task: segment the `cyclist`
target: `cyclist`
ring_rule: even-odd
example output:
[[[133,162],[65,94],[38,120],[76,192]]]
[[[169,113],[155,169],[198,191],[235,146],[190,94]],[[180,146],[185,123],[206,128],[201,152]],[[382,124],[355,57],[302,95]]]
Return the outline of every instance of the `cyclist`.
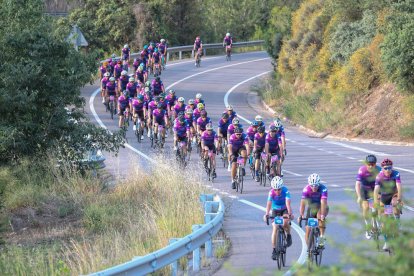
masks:
[[[246,160],[248,153],[248,140],[247,135],[243,133],[243,129],[241,128],[237,128],[234,130],[234,134],[231,135],[229,139],[228,149],[229,155],[229,163],[231,163],[231,171],[232,185],[232,189],[235,189],[236,187],[235,179],[237,167],[236,165],[238,156],[242,156],[244,160],[242,171],[243,176],[245,176],[245,168]]]
[[[325,220],[327,215],[329,211],[329,207],[327,203],[328,195],[328,190],[326,186],[320,183],[321,182],[319,174],[313,173],[308,178],[308,184],[304,187],[300,204],[300,216],[298,219],[299,222],[304,217],[305,209],[305,205],[308,204],[307,213],[307,218],[317,218],[320,232],[319,246],[323,247],[325,240],[325,233],[326,227]],[[306,226],[306,231],[305,238],[307,242],[310,230],[308,226]]]
[[[229,115],[229,121],[232,122],[233,120],[233,119],[237,117],[237,113],[236,113],[231,105],[229,105],[225,108],[227,109],[223,112],[223,114],[225,113]]]
[[[163,63],[162,66],[164,67],[161,69],[165,70],[165,68],[167,60],[166,61],[167,53],[167,47],[165,39],[161,39],[159,44],[158,45],[159,52],[160,52]]]
[[[168,119],[166,110],[163,109],[163,107],[162,103],[158,103],[157,106],[157,107],[153,112],[153,128],[154,134],[157,138],[158,132],[158,127],[161,126],[163,127],[162,130],[161,136],[162,142],[163,145],[165,141],[165,127],[168,127]]]
[[[201,147],[203,151],[204,161],[204,167],[207,168],[207,164],[209,156],[209,153],[211,150],[212,154],[211,160],[212,162],[212,177],[215,178],[217,177],[215,169],[216,167],[216,162],[215,158],[216,152],[215,142],[217,141],[217,135],[215,131],[213,129],[213,125],[209,122],[206,126],[206,130],[202,132],[201,139]]]
[[[155,96],[153,100],[148,103],[148,112],[147,125],[150,128],[148,132],[146,133],[149,139],[152,132],[152,127],[149,126],[151,126],[153,125],[153,113],[157,108],[158,105],[160,101],[160,97],[159,96]],[[161,107],[162,109],[162,105],[161,103]]]
[[[108,59],[109,67],[111,76],[115,75],[114,74],[114,69],[117,63],[116,62],[116,58],[115,54],[112,54],[112,57]]]
[[[132,100],[137,96],[139,88],[138,87],[135,81],[135,78],[131,77],[130,77],[126,86],[126,90],[128,91],[128,96],[130,103],[130,110],[132,110]]]
[[[145,139],[144,138],[143,131],[144,133],[144,122],[146,115],[146,110],[145,106],[144,97],[143,95],[139,94],[136,99],[133,99],[132,102],[133,117],[134,125],[133,129],[135,132],[136,128],[136,124],[137,118],[139,118],[140,124],[141,133],[138,135],[141,135],[141,140]]]
[[[276,171],[272,172],[273,176],[278,175],[280,175],[281,169],[281,165],[280,161],[283,155],[282,146],[282,142],[280,138],[281,137],[277,135],[277,129],[275,126],[271,126],[269,130],[269,132],[266,137],[265,150],[265,152],[267,156],[267,172],[268,176],[270,174],[271,158],[272,156],[277,155]]]
[[[148,75],[146,70],[144,70],[144,65],[142,62],[136,71],[135,74],[135,76],[136,78],[141,85],[145,83],[148,79]]]
[[[226,56],[229,51],[229,55],[231,55],[232,43],[232,38],[230,34],[231,33],[226,33],[226,35],[223,40],[223,47],[225,47],[225,50]]]
[[[99,70],[100,80],[102,80],[107,72],[110,74],[110,69],[108,61],[104,61],[100,67]]]
[[[189,125],[190,131],[188,138],[190,143],[191,138],[194,145],[196,141],[195,138],[196,131],[195,130],[193,120],[194,119],[193,114],[193,110],[190,108],[185,110],[184,117],[188,125]]]
[[[109,80],[106,85],[106,101],[108,105],[109,103],[109,98],[110,96],[114,96],[115,98],[114,103],[115,107],[113,108],[116,108],[117,101],[118,91],[115,79],[114,77],[110,77]]]
[[[179,119],[178,117],[174,125],[174,149],[177,153],[178,154],[178,144],[183,141],[186,145],[188,143],[188,139],[190,130],[190,128],[184,117],[180,117]],[[187,145],[183,147],[184,154],[186,154],[187,149]]]
[[[152,81],[151,85],[151,89],[154,96],[157,96],[161,94],[161,93],[165,93],[164,85],[159,76],[158,76]]]
[[[140,54],[141,60],[143,65],[143,69],[146,70],[147,68],[146,66],[148,62],[148,54],[147,49],[148,51],[148,45],[144,45],[143,49]]]
[[[125,95],[121,95],[118,99],[118,106],[119,124],[119,128],[122,128],[123,124],[124,115],[125,111],[129,110],[129,102],[127,98]]]
[[[186,109],[185,100],[183,97],[179,97],[176,104],[174,106],[173,105],[171,109],[173,113],[174,118],[177,117],[178,113],[181,112],[185,112]]]
[[[359,170],[356,179],[355,189],[357,197],[357,201],[358,205],[362,207],[362,212],[365,223],[366,231],[365,235],[367,239],[371,239],[371,235],[369,231],[370,227],[368,220],[369,209],[368,200],[373,198],[373,194],[375,185],[375,181],[376,177],[382,168],[376,165],[377,159],[375,155],[366,155],[365,164],[359,168]]]
[[[121,74],[122,70],[123,72],[122,61],[120,60],[118,60],[114,68],[114,72],[113,74],[117,81],[120,78]]]
[[[194,99],[190,99],[188,100],[188,104],[186,108],[187,109],[192,109],[194,112],[195,108],[196,108]]]
[[[128,44],[125,44],[123,48],[122,49],[121,56],[123,61],[126,61],[128,64],[130,60],[130,49]]]
[[[292,240],[290,223],[290,219],[293,219],[293,214],[291,206],[291,197],[288,188],[284,185],[283,180],[280,176],[275,176],[271,182],[271,189],[268,194],[267,204],[266,207],[266,212],[264,216],[265,221],[270,217],[283,217],[284,222],[283,227],[287,235],[286,246],[289,247],[292,245]],[[272,255],[272,259],[276,260],[277,255],[276,248],[276,241],[277,225],[273,223],[271,240],[273,248]]]
[[[153,71],[155,72],[156,67],[160,68],[159,69],[158,75],[159,74],[161,74],[161,69],[159,65],[160,65],[161,56],[158,50],[158,48],[155,48],[153,53],[152,55],[152,59]]]
[[[177,97],[175,91],[172,89],[171,88],[168,92],[168,94],[165,98],[165,99],[167,103],[168,113],[169,117],[172,117],[172,112],[177,100]]]
[[[242,128],[242,124],[241,126],[239,119],[237,117],[233,119],[231,124],[229,126],[227,130],[227,132],[228,136],[227,134],[228,139],[230,139],[230,137],[233,133],[234,135],[234,130],[237,128]]]
[[[211,123],[211,119],[207,116],[207,112],[204,110],[203,109],[200,113],[200,117],[198,118],[196,124],[197,122],[197,132],[200,137],[206,129],[206,125],[210,123]]]
[[[375,181],[374,196],[374,204],[378,206],[378,199],[381,207],[385,205],[393,205],[393,212],[396,218],[399,218],[401,213],[401,206],[403,205],[402,198],[402,188],[400,176],[399,172],[393,169],[393,163],[390,159],[386,158],[381,163],[381,167],[382,169],[377,176]],[[388,250],[387,240],[387,236],[384,235],[385,242],[383,250]],[[383,214],[383,209],[384,208],[380,208],[380,214]]]
[[[109,72],[105,72],[104,75],[104,76],[101,80],[101,91],[102,103],[106,104],[105,103],[105,98],[106,88],[106,84],[109,82],[110,74]]]
[[[138,69],[138,68],[142,61],[141,61],[140,57],[136,57],[138,58],[134,58],[133,65],[134,71],[135,73]]]
[[[218,135],[218,141],[217,150],[220,151],[221,149],[222,141],[223,139],[227,140],[227,130],[230,124],[229,116],[227,113],[223,113],[221,118],[218,123],[217,131]]]
[[[262,116],[258,115],[255,116],[255,121],[258,122],[258,126],[264,126],[265,128],[265,122],[264,124]]]
[[[121,73],[121,75],[118,81],[118,87],[119,91],[123,91],[126,90],[126,85],[128,84],[129,80],[128,74],[127,71],[123,70]]]
[[[204,105],[205,108],[205,103],[203,99],[202,100],[202,95],[201,93],[197,93],[196,96],[195,102],[194,102],[197,106],[200,102],[201,103]]]
[[[254,142],[253,151],[255,162],[255,178],[256,182],[259,182],[259,170],[261,155],[265,147],[266,139],[267,134],[265,132],[265,128],[264,126],[260,126],[258,127],[258,131],[255,135],[254,138]]]
[[[258,123],[255,121],[253,121],[246,131],[246,135],[248,136],[249,142],[249,146],[250,150],[249,151],[251,155],[253,152],[254,141],[254,137],[257,132],[258,128]],[[253,162],[253,158],[249,158],[249,164],[252,169],[254,166]],[[251,165],[250,163],[251,161]]]
[[[282,121],[278,118],[276,118],[271,125],[271,126],[273,125],[278,128],[278,132],[277,134],[281,137],[282,143],[284,154],[285,156],[286,154],[286,142],[284,128],[282,124]]]
[[[197,67],[197,59],[200,54],[200,59],[202,55],[202,53],[203,45],[201,40],[200,37],[201,36],[197,36],[195,40],[193,48],[195,60],[195,64]]]
[[[196,124],[198,119],[200,116],[202,110],[204,110],[204,104],[200,103],[198,105],[197,103],[197,107],[193,112],[195,126],[194,124],[194,127],[196,130],[197,128]]]

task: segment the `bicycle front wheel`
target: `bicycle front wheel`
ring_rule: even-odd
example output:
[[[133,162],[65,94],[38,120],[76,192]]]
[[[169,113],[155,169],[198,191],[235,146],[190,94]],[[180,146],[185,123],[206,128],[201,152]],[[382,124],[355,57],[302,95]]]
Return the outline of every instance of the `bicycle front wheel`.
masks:
[[[239,170],[240,175],[239,176],[239,184],[240,192],[242,195],[243,189],[243,185],[244,179],[243,175],[242,170]]]
[[[276,235],[277,239],[277,260],[276,258],[277,266],[280,271],[283,265],[283,240],[284,230],[278,227]]]
[[[311,268],[313,264],[313,258],[314,254],[313,254],[315,250],[315,241],[314,232],[312,229],[309,234],[308,241],[308,259],[307,261],[308,265],[308,269],[312,269]]]

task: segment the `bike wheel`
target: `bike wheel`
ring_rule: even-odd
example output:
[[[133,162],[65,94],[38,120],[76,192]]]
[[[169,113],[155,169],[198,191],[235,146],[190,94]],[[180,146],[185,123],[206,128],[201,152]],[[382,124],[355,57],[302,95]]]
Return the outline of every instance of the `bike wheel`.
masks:
[[[282,233],[280,236],[281,251],[281,255],[280,257],[282,262],[282,266],[285,266],[286,264],[286,235],[284,231],[284,229]]]
[[[378,251],[380,251],[380,247],[379,236],[380,234],[378,225],[378,221],[374,218],[372,218],[372,222],[371,226],[372,226],[371,230],[372,234],[372,237],[376,245],[377,252]]]
[[[321,264],[323,249],[321,248],[317,248],[314,256],[316,265],[319,267]]]
[[[113,121],[113,115],[114,109],[112,101],[110,104],[110,109],[109,107],[110,110],[111,118]]]
[[[277,256],[276,260],[278,268],[280,271],[283,265],[283,256],[282,258],[283,250],[283,240],[282,236],[284,235],[284,230],[281,230],[278,226],[276,235],[277,239],[277,248],[276,246]]]
[[[314,233],[312,229],[309,234],[308,241],[308,257],[307,261],[308,269],[311,269],[313,264],[313,257],[315,242]]]
[[[240,169],[239,174],[240,172],[239,179],[239,187],[241,195],[243,191],[243,185],[244,179],[242,171]]]

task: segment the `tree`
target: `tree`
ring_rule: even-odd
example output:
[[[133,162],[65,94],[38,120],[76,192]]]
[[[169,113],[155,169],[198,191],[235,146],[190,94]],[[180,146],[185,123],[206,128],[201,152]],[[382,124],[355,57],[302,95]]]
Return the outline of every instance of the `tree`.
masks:
[[[0,58],[2,62],[0,69],[0,162],[8,162],[28,156],[44,155],[52,149],[60,149],[60,155],[79,160],[93,140],[99,148],[110,151],[117,151],[122,141],[119,134],[112,135],[106,131],[98,128],[86,120],[83,110],[84,100],[80,94],[80,89],[83,85],[91,80],[92,74],[96,69],[94,55],[87,56],[75,51],[73,47],[53,32],[54,27],[49,18],[43,15],[43,1],[39,0],[1,0],[0,13],[2,20],[0,24]],[[69,151],[77,152],[72,155],[65,154]],[[71,108],[69,113],[66,108]]]

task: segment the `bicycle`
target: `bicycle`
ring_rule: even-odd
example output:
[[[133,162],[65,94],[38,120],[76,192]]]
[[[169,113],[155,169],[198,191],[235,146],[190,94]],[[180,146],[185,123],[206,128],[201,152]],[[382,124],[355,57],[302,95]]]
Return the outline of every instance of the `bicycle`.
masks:
[[[262,185],[265,187],[266,185],[266,180],[267,182],[266,173],[267,168],[266,166],[267,154],[263,152],[261,153],[260,166],[259,172],[260,180],[260,185],[264,184]]]
[[[271,172],[274,172],[275,174],[275,176],[280,176],[280,172],[277,169],[277,163],[279,159],[279,158],[277,154],[271,154],[270,166]],[[269,176],[269,179],[271,179],[271,173]]]
[[[136,119],[134,127],[135,131],[135,136],[136,134],[137,140],[140,144],[142,140],[143,130],[141,127],[141,122],[138,116],[136,116]]]
[[[319,267],[321,263],[324,247],[325,246],[319,246],[319,242],[320,232],[318,220],[317,218],[300,218],[299,222],[299,226],[302,227],[302,220],[306,220],[307,222],[307,226],[311,228],[309,234],[307,243],[308,245],[308,269],[311,269],[314,263]]]
[[[223,162],[223,167],[226,168],[227,168],[228,164],[228,154],[227,141],[226,139],[222,139],[221,148],[221,158]]]
[[[161,64],[162,70],[165,70],[166,66],[165,65],[165,57],[162,53],[161,58]]]
[[[256,174],[255,167],[255,160],[251,149],[251,152],[249,156],[249,162],[248,160],[249,164],[250,172],[253,180],[254,178],[255,180],[255,172]]]
[[[196,66],[196,67],[200,67],[201,65],[200,66],[201,61],[201,57],[202,53],[200,49],[197,51]]]
[[[184,148],[187,147],[188,142],[187,144],[185,141],[180,141],[179,143],[179,147],[177,151],[177,161],[178,161],[181,168],[185,168],[187,164],[187,154],[185,150],[184,152]]]
[[[231,61],[231,46],[226,46],[226,61]]]
[[[374,241],[375,241],[377,250],[379,251],[380,248],[379,237],[381,233],[380,229],[381,229],[380,223],[379,223],[376,209],[374,207],[374,203],[373,205],[374,200],[371,198],[370,198],[366,201],[368,201],[368,204],[371,211],[371,226],[370,233]]]
[[[115,96],[111,95],[110,97],[109,95],[109,102],[108,104],[109,108],[108,108],[110,112],[111,118],[113,121],[113,117],[115,110]]]
[[[395,237],[398,233],[398,228],[399,223],[395,223],[399,221],[399,214],[398,216],[394,214],[394,207],[391,203],[390,205],[385,205],[382,207],[384,211],[384,218],[380,218],[384,220],[380,228],[381,229],[384,236],[384,237],[387,236],[387,238],[395,238]],[[387,249],[383,251],[389,252],[389,256],[393,254],[393,250],[391,246]]]
[[[156,77],[162,74],[161,73],[160,65],[159,63],[155,63],[154,66],[153,73],[154,71],[154,77]]]
[[[276,252],[276,260],[279,271],[282,267],[286,265],[286,259],[287,239],[285,231],[283,227],[284,222],[284,218],[279,216],[277,217],[272,217],[266,216],[266,222],[268,226],[269,224],[269,219],[275,221],[273,222],[277,225],[276,232],[276,248],[275,246]]]
[[[213,151],[209,150],[208,153],[208,157],[207,162],[206,171],[208,178],[209,181],[213,182],[214,177],[215,178],[213,174],[213,165],[212,161]]]
[[[243,170],[242,170],[244,166],[244,158],[240,156],[237,159],[237,170],[235,179],[236,185],[236,192],[240,191],[240,194],[242,194],[243,190],[243,184],[244,180],[243,175]]]

